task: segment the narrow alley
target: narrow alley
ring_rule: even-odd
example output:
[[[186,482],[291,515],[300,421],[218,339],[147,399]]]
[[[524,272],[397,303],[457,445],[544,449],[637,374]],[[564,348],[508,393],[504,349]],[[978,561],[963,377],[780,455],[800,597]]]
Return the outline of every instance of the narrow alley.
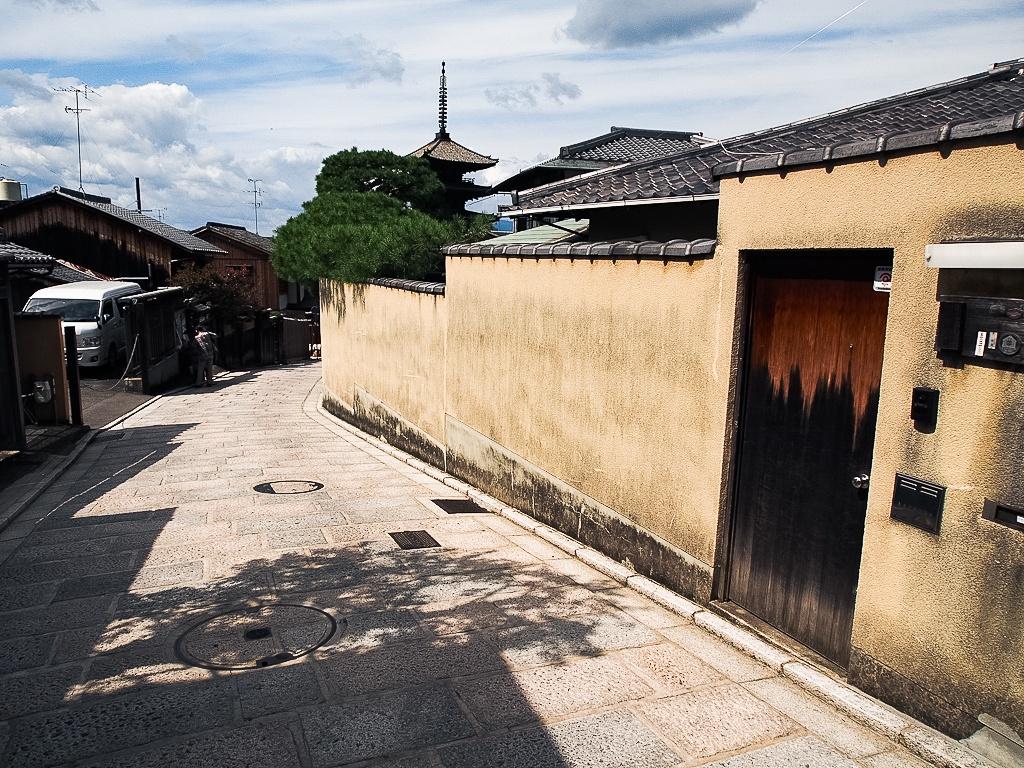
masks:
[[[187,390],[160,398],[114,429],[101,433],[57,482],[0,536],[0,764],[6,766],[267,766],[497,767],[812,766],[816,768],[920,768],[923,764],[885,736],[857,724],[772,669],[496,514],[465,506],[466,497],[373,446],[318,412],[320,365],[313,363],[225,375],[209,390]]]

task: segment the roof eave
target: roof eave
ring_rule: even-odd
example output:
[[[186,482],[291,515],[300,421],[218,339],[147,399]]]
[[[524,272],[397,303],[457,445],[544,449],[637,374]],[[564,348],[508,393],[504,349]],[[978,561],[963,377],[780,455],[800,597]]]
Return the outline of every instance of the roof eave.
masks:
[[[719,193],[699,195],[680,195],[665,197],[641,199],[630,199],[596,202],[584,202],[552,206],[508,208],[499,208],[499,214],[513,218],[522,216],[579,211],[608,208],[615,208],[662,204],[686,203],[715,200],[719,200]]]
[[[881,136],[874,140],[870,140],[829,145],[813,149],[804,149],[751,158],[746,158],[718,164],[712,168],[713,178],[719,178],[757,172],[769,172],[786,167],[807,166],[843,160],[854,160],[897,152],[920,152],[929,150],[937,146],[981,138],[988,138],[1003,135],[1007,136],[1024,131],[1024,110],[998,117],[979,120],[944,124],[918,131]]]

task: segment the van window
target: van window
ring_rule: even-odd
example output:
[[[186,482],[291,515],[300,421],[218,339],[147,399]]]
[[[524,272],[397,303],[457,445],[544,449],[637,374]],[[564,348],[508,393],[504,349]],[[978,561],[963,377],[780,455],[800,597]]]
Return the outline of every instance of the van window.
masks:
[[[32,313],[56,314],[60,316],[62,320],[69,322],[84,322],[95,321],[99,316],[100,304],[99,300],[84,299],[34,298],[28,301],[22,311]]]
[[[102,303],[101,316],[105,319],[109,319],[114,317],[115,311],[114,313],[113,301],[110,299],[105,299]]]

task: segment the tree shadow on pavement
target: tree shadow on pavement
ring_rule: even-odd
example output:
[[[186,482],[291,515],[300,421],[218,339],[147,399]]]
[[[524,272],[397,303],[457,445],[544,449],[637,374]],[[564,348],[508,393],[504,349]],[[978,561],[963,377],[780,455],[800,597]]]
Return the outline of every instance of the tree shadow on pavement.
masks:
[[[44,643],[47,662],[1,678],[0,764],[15,766],[81,764],[129,766],[328,766],[359,765],[478,767],[493,766],[669,766],[681,758],[628,711],[591,712],[651,693],[642,679],[603,653],[659,642],[654,632],[516,547],[492,549],[489,532],[468,519],[368,525],[366,537],[338,546],[249,555],[235,521],[281,514],[277,507],[257,507],[214,521],[186,506],[138,510],[109,478],[52,513],[0,569],[0,579],[34,589],[57,582],[46,603],[0,615],[0,642]],[[209,669],[183,663],[179,638],[191,628],[221,613],[283,603],[317,608],[333,617],[337,628],[328,641],[310,653],[259,668]],[[481,546],[399,551],[386,532],[432,523],[481,529]],[[202,555],[212,549],[238,552],[211,573]],[[79,558],[31,563],[34,557],[51,557],[65,544],[78,549]],[[246,654],[245,638],[224,636],[250,665],[260,654]],[[160,453],[139,451],[144,460],[125,454],[120,461],[136,468]],[[153,433],[173,439],[174,428]],[[110,502],[124,509],[102,511]]]

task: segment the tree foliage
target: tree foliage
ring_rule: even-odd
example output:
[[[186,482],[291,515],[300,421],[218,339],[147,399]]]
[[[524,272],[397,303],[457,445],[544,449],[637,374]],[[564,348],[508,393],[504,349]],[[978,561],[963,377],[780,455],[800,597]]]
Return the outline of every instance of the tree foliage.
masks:
[[[174,275],[171,280],[172,285],[183,287],[187,296],[194,303],[200,305],[209,305],[211,314],[222,319],[230,319],[250,311],[255,307],[255,287],[250,275],[236,270],[221,273],[213,264],[202,267],[189,266]]]
[[[401,277],[413,279],[436,279],[443,271],[443,258],[439,249],[446,244],[482,237],[487,225],[474,219],[437,219],[404,205],[396,199],[380,193],[327,192],[304,204],[303,211],[278,229],[275,240],[274,264],[279,274],[289,279],[332,278],[353,283],[373,277]]]
[[[444,186],[425,160],[381,151],[362,152],[352,148],[328,157],[317,177],[317,195],[276,232],[273,263],[278,275],[293,280],[327,278],[355,282],[374,277],[400,277],[414,279],[438,279],[443,273],[444,259],[439,250],[445,245],[485,238],[492,219],[479,215],[444,217]]]
[[[338,152],[326,158],[316,180],[316,194],[377,192],[394,198],[420,211],[436,217],[442,217],[446,214],[443,184],[428,163],[420,157],[401,156],[386,150],[372,151],[363,151],[354,148]]]

